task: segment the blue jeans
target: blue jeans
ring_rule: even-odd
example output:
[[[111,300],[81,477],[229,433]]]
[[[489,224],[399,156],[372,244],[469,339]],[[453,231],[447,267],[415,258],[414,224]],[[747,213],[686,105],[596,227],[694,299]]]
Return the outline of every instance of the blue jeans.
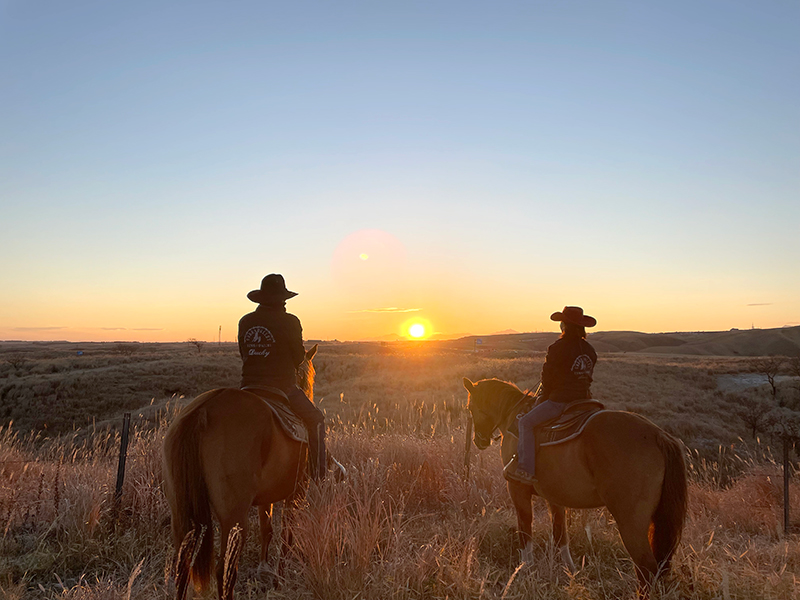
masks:
[[[535,477],[535,438],[534,427],[546,421],[556,418],[561,415],[566,405],[563,403],[546,400],[519,418],[518,463],[518,468]]]

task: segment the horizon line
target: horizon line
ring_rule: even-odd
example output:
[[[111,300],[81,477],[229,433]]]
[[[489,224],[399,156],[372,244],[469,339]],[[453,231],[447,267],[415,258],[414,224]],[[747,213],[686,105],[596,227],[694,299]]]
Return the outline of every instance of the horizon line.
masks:
[[[319,338],[306,338],[303,343],[323,343],[327,342],[348,343],[385,343],[402,341],[427,342],[451,341],[459,339],[504,336],[543,335],[558,334],[558,331],[530,331],[526,332],[479,334],[468,333],[460,334],[453,334],[453,337],[446,337],[452,334],[437,334],[435,339],[429,338],[421,340],[395,334],[387,334],[386,338],[396,335],[396,339],[381,339],[377,337],[346,339],[332,338],[327,339]],[[601,333],[636,333],[646,335],[674,334],[721,333],[735,331],[762,331],[800,327],[800,323],[792,323],[777,327],[768,327],[734,328],[715,330],[695,330],[655,331],[651,332],[634,330],[601,330],[586,332],[589,336]],[[82,343],[101,344],[119,344],[124,343],[147,344],[170,344],[191,343],[189,339],[152,341],[130,340],[75,340],[57,339],[43,340],[21,339],[0,339],[0,343],[63,343],[78,344]],[[222,341],[214,339],[212,340],[198,340],[210,344],[237,344],[236,340],[228,340]]]

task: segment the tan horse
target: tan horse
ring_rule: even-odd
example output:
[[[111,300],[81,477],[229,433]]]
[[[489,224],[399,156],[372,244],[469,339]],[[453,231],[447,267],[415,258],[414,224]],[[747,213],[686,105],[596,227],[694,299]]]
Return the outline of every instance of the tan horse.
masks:
[[[517,513],[519,536],[524,560],[529,562],[531,555],[532,494],[538,494],[548,502],[552,516],[554,540],[566,565],[574,572],[574,565],[568,547],[565,508],[584,508],[607,507],[617,523],[622,540],[636,567],[640,593],[646,594],[655,577],[668,570],[670,560],[680,539],[687,509],[687,482],[682,443],[646,419],[633,413],[609,410],[600,412],[588,422],[582,434],[575,439],[556,445],[539,448],[536,453],[536,471],[538,482],[536,487],[513,481],[508,481],[508,489]],[[513,384],[494,379],[473,383],[465,377],[464,386],[469,392],[469,408],[475,427],[474,444],[482,450],[490,446],[495,430],[500,429],[502,436],[501,453],[505,465],[517,450],[517,437],[508,434],[508,429],[516,415],[514,410],[524,393]]]
[[[214,565],[212,512],[220,523],[220,550],[217,571],[218,598],[223,599],[223,569],[230,531],[237,526],[242,528],[241,547],[246,539],[249,508],[256,505],[259,513],[261,550],[259,567],[266,566],[268,548],[273,536],[270,505],[290,498],[299,491],[304,475],[307,446],[290,438],[276,421],[271,410],[261,398],[247,391],[227,388],[208,391],[198,396],[181,411],[166,433],[164,444],[164,489],[172,512],[172,530],[176,553],[188,532],[206,527],[191,573],[191,578],[196,588],[202,590],[208,586]],[[298,385],[313,399],[314,368],[311,361],[317,349],[316,344],[307,354],[298,371]],[[183,599],[189,582],[178,580],[177,599]],[[235,573],[226,586],[226,600],[233,597]]]

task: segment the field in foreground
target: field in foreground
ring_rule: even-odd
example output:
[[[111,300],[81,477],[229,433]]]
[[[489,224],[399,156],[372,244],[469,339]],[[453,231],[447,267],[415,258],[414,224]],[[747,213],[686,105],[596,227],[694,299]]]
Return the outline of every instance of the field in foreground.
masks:
[[[280,589],[263,586],[255,577],[256,545],[252,536],[243,557],[238,593],[241,598],[532,598],[537,599],[634,597],[635,575],[608,514],[603,510],[572,511],[570,527],[572,553],[581,569],[573,577],[563,571],[549,543],[549,524],[545,504],[537,500],[534,533],[537,559],[533,567],[517,572],[518,558],[512,529],[514,521],[501,473],[497,447],[478,455],[473,447],[470,479],[464,480],[464,396],[460,378],[501,377],[525,387],[536,383],[541,354],[495,356],[434,352],[415,346],[391,348],[374,345],[362,348],[323,347],[318,360],[317,398],[329,416],[332,450],[351,472],[346,480],[312,488],[298,514],[294,545]],[[0,598],[166,598],[170,588],[164,570],[172,550],[168,534],[169,514],[161,490],[160,444],[166,426],[183,400],[176,396],[163,411],[161,398],[140,412],[131,441],[125,487],[116,523],[112,516],[118,433],[100,427],[46,440],[5,427],[0,436],[0,522]],[[781,535],[781,473],[766,445],[739,441],[747,432],[731,415],[730,401],[717,388],[717,378],[748,371],[740,360],[602,355],[595,390],[614,407],[639,411],[688,442],[691,480],[689,519],[672,578],[664,586],[662,598],[795,598],[800,592],[800,539]],[[182,355],[172,368],[187,374],[203,371],[206,361],[236,369],[235,355]],[[792,505],[800,507],[800,486],[792,483]],[[129,361],[132,373],[148,373],[141,361]],[[169,361],[161,359],[157,378],[170,371]],[[112,363],[105,365],[116,379],[122,371]]]

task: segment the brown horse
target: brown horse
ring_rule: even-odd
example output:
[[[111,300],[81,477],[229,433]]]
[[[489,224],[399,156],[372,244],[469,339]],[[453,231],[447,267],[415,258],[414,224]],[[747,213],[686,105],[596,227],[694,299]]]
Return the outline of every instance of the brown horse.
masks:
[[[536,472],[538,479],[536,487],[514,481],[508,481],[508,489],[516,510],[523,560],[527,562],[531,556],[532,494],[538,494],[548,502],[553,519],[553,538],[567,567],[574,572],[574,564],[569,552],[565,508],[584,508],[607,507],[617,523],[622,540],[636,567],[640,593],[646,594],[656,575],[666,572],[681,535],[687,509],[687,482],[682,443],[646,419],[633,413],[607,410],[596,414],[578,437],[557,445],[542,447],[536,451]],[[505,465],[517,450],[517,437],[508,434],[508,429],[516,415],[515,409],[524,393],[513,384],[495,379],[483,380],[473,383],[465,377],[464,386],[469,392],[469,408],[475,427],[474,444],[482,450],[490,446],[495,430],[500,429],[502,437],[501,454]]]
[[[164,489],[172,512],[172,531],[176,554],[188,532],[199,529],[204,532],[191,572],[191,578],[196,588],[201,590],[208,586],[214,565],[212,512],[220,523],[220,551],[217,572],[218,595],[222,600],[224,586],[227,600],[231,598],[236,573],[223,587],[223,570],[230,531],[237,526],[241,528],[241,546],[246,538],[249,508],[256,505],[259,513],[261,550],[259,567],[266,567],[268,548],[273,536],[270,505],[291,498],[299,492],[304,478],[307,445],[291,439],[276,421],[270,408],[254,393],[226,387],[202,393],[183,409],[167,431],[164,443]],[[313,399],[314,368],[311,361],[317,349],[316,344],[307,354],[297,373],[298,385]],[[178,581],[177,598],[183,600],[188,581]]]

